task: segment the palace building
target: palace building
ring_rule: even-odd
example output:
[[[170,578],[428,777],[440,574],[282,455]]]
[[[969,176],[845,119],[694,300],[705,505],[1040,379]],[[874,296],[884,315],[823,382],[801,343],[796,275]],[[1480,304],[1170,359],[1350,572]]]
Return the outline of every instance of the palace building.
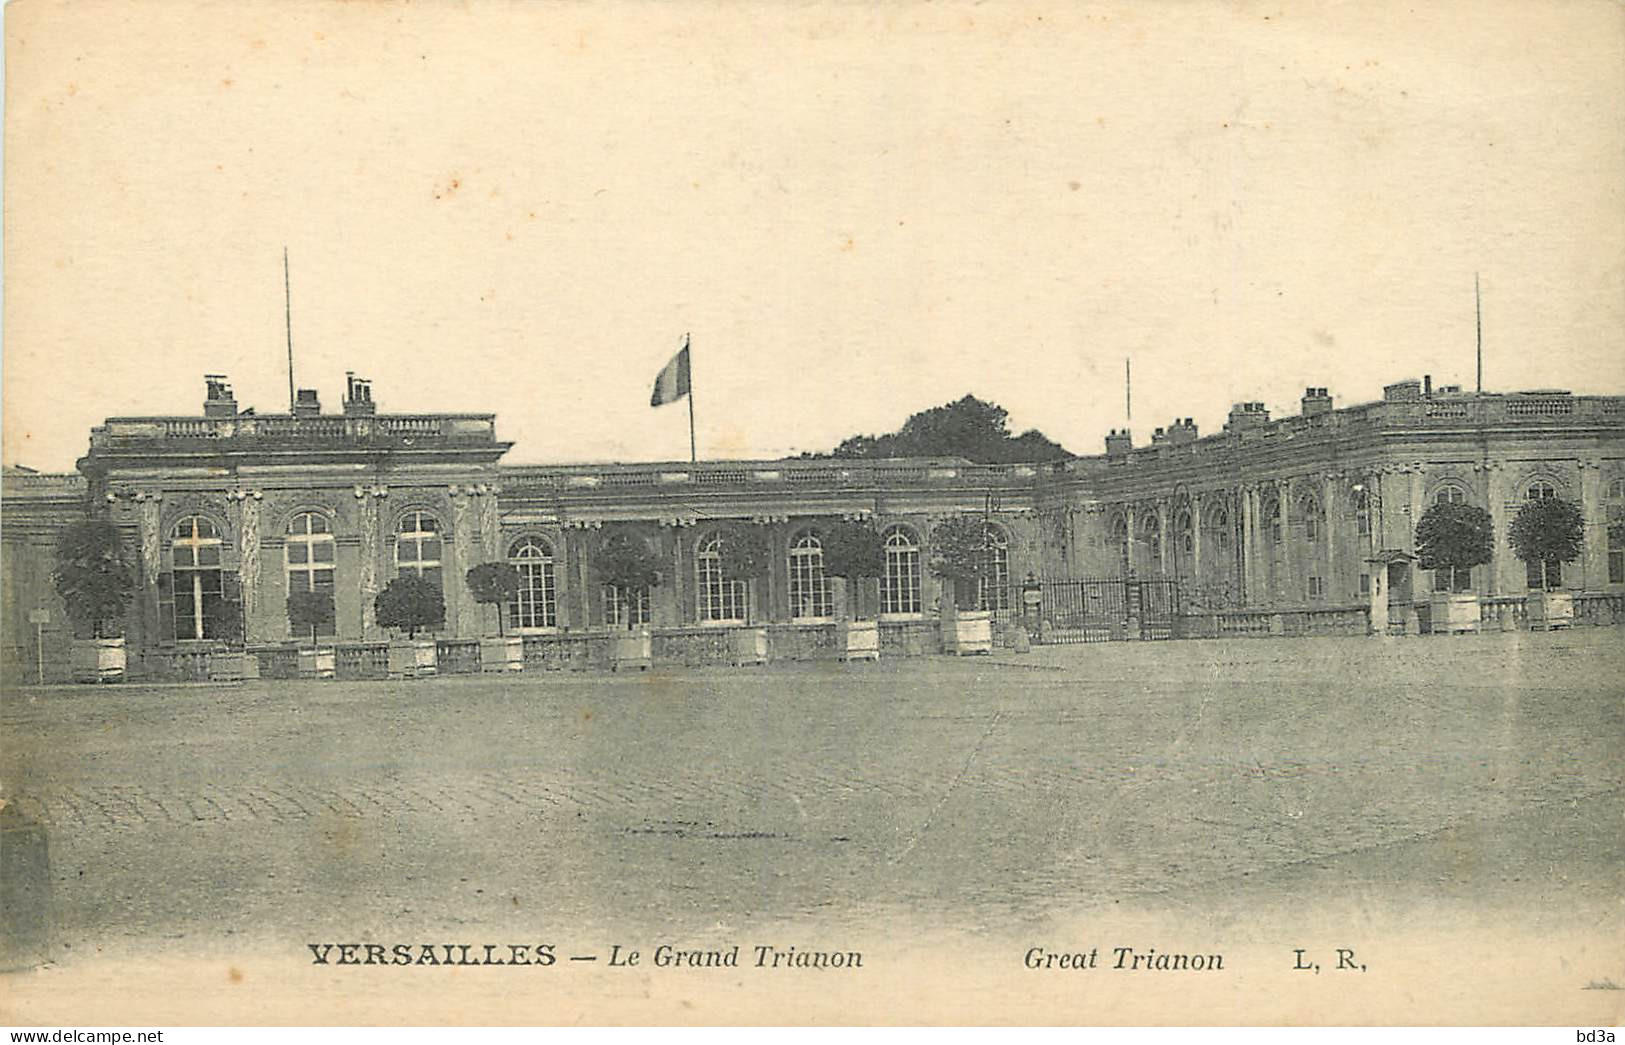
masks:
[[[1508,521],[1526,499],[1557,497],[1579,504],[1585,520],[1584,554],[1561,570],[1581,622],[1625,621],[1625,399],[1562,392],[1474,393],[1412,380],[1387,386],[1382,400],[1337,410],[1325,388],[1306,389],[1298,414],[1273,419],[1259,402],[1236,403],[1222,431],[1203,436],[1189,418],[1175,419],[1137,447],[1126,430],[1107,435],[1104,454],[1035,465],[980,465],[961,460],[816,459],[510,466],[492,414],[380,414],[367,381],[352,377],[339,413],[324,412],[315,392],[304,389],[287,415],[241,413],[224,378],[210,376],[200,417],[112,417],[96,428],[74,475],[8,470],[3,477],[4,667],[7,676],[67,677],[71,631],[51,582],[56,535],[91,504],[119,524],[140,578],[124,625],[132,676],[173,677],[187,653],[215,642],[222,614],[236,615],[249,648],[288,643],[287,594],[298,589],[331,589],[336,610],[329,637],[336,645],[384,642],[373,599],[391,578],[409,572],[440,583],[447,606],[439,637],[452,644],[496,631],[493,609],[474,602],[462,577],[473,564],[502,559],[518,568],[521,590],[502,610],[503,627],[526,637],[526,661],[571,662],[563,650],[619,624],[647,624],[676,656],[689,657],[716,628],[768,625],[777,656],[817,656],[834,613],[819,535],[833,520],[870,520],[885,540],[877,609],[887,649],[930,652],[942,590],[930,568],[932,527],[950,514],[981,515],[993,537],[991,574],[980,595],[1007,635],[1018,625],[1043,642],[1089,637],[1424,630],[1433,578],[1414,564],[1414,526],[1429,503],[1457,500],[1487,508],[1496,526],[1495,558],[1461,579],[1482,597],[1486,622],[1505,625],[1537,578],[1507,548]],[[606,524],[634,523],[665,565],[659,585],[625,600],[600,585],[592,563]],[[751,589],[723,577],[716,544],[720,526],[761,525],[777,555],[765,581]]]

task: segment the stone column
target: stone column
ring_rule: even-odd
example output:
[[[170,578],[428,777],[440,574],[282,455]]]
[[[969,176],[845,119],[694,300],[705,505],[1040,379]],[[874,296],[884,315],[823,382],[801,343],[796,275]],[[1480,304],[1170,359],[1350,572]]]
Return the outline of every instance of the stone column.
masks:
[[[1586,457],[1578,461],[1580,504],[1583,522],[1583,542],[1581,552],[1581,591],[1601,591],[1606,582],[1606,554],[1607,536],[1606,507],[1603,496],[1600,462],[1596,457]]]
[[[1294,589],[1294,571],[1292,567],[1292,539],[1290,523],[1291,479],[1282,479],[1277,481],[1275,489],[1281,541],[1279,547],[1279,569],[1276,581],[1277,603],[1290,604],[1302,601],[1294,596],[1302,594]]]
[[[478,637],[478,615],[462,576],[472,566],[476,542],[473,529],[474,488],[454,485],[449,488],[452,520],[452,539],[449,543],[453,552],[453,561],[442,565],[443,585],[447,598],[449,617],[447,624],[451,634],[460,637]]]
[[[1413,461],[1408,470],[1409,480],[1408,484],[1409,506],[1405,547],[1414,554],[1416,550],[1415,539],[1415,530],[1425,509],[1423,485],[1424,475],[1424,466],[1422,461]],[[1411,577],[1411,599],[1413,606],[1424,589],[1420,574],[1422,570],[1414,560],[1410,565]]]
[[[1167,499],[1162,499],[1154,505],[1158,529],[1158,571],[1164,577],[1168,576],[1169,546],[1169,528],[1168,524],[1170,507]]]
[[[1491,559],[1485,566],[1485,580],[1483,591],[1490,596],[1498,595],[1501,587],[1499,573],[1505,558],[1503,551],[1505,524],[1504,494],[1500,488],[1499,477],[1501,469],[1499,462],[1487,461],[1474,466],[1478,476],[1478,490],[1483,506],[1490,516],[1492,527]]]
[[[1337,516],[1334,510],[1334,499],[1336,488],[1333,473],[1323,473],[1321,478],[1322,494],[1320,501],[1321,508],[1320,537],[1324,545],[1324,561],[1323,596],[1335,604],[1341,604],[1341,587],[1336,578],[1335,531],[1335,521]]]
[[[1125,506],[1125,535],[1124,554],[1126,561],[1123,567],[1125,577],[1135,572],[1134,566],[1135,554],[1135,537],[1137,525],[1136,510],[1134,505],[1131,503]]]
[[[386,536],[382,533],[381,504],[389,489],[384,486],[356,486],[353,491],[360,508],[359,578],[361,634],[364,641],[379,638],[376,620],[375,601],[380,589],[378,567]]]
[[[236,506],[238,541],[238,565],[241,613],[244,624],[244,642],[254,641],[256,637],[251,632],[258,601],[261,564],[260,517],[263,494],[261,490],[234,490],[227,496]]]
[[[1241,526],[1241,537],[1239,543],[1239,550],[1241,557],[1241,565],[1242,605],[1251,606],[1256,598],[1254,571],[1255,552],[1252,545],[1255,527],[1253,515],[1253,494],[1250,486],[1239,486],[1236,502],[1239,511]]]
[[[1201,553],[1202,549],[1202,532],[1204,517],[1202,493],[1191,494],[1190,510],[1192,541],[1192,553],[1191,572],[1194,585],[1201,589],[1202,585]]]

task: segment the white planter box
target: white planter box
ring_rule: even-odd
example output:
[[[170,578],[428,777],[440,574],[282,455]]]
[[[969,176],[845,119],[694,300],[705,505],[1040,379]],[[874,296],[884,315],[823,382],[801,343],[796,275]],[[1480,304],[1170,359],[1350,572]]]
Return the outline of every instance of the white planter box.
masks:
[[[1574,613],[1572,593],[1565,591],[1535,591],[1528,594],[1526,604],[1526,614],[1531,630],[1549,630],[1557,628],[1569,628],[1573,625]]]
[[[652,658],[652,636],[649,631],[619,631],[612,640],[612,670],[618,671],[624,668],[642,670],[650,669]]]
[[[518,672],[523,670],[523,639],[517,635],[507,637],[485,637],[480,640],[481,668],[482,673],[495,673]]]
[[[336,669],[336,652],[331,646],[314,649],[301,649],[298,653],[299,675],[302,678],[331,679],[335,677]]]
[[[845,621],[837,624],[838,646],[838,655],[843,661],[860,660],[878,661],[880,655],[880,643],[878,621]]]
[[[942,637],[944,652],[961,656],[975,654],[990,654],[993,648],[991,616],[989,612],[962,610],[942,618]]]
[[[757,627],[731,629],[731,637],[733,663],[737,666],[766,664],[768,658],[768,638],[766,629]]]
[[[433,640],[418,640],[412,643],[414,650],[414,672],[417,677],[431,677],[437,674],[437,659],[438,643]]]
[[[122,638],[75,640],[72,647],[72,655],[75,681],[83,682],[114,682],[124,679],[127,664],[125,640]]]
[[[209,677],[211,681],[240,681],[247,676],[247,662],[251,659],[241,650],[216,651],[209,655]]]
[[[1434,593],[1430,599],[1431,631],[1436,634],[1450,634],[1480,631],[1481,609],[1477,593]]]

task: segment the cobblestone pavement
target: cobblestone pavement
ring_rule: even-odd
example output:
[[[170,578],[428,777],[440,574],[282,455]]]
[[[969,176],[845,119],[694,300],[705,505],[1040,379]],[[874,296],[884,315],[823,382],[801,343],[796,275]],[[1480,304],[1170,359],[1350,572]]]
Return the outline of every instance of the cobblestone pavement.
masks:
[[[1620,630],[1408,640],[1251,640],[1043,648],[1028,656],[601,676],[451,678],[411,683],[259,683],[228,687],[6,689],[0,789],[49,832],[56,938],[67,951],[119,937],[146,940],[241,934],[298,938],[386,938],[479,929],[501,939],[550,927],[675,930],[808,916],[870,924],[900,911],[972,928],[1125,898],[1152,904],[1296,873],[1334,871],[1337,890],[1381,890],[1397,903],[1496,903],[1616,912],[1625,879],[1620,813],[1625,770],[1625,646]],[[1380,855],[1419,840],[1442,840],[1422,862]]]

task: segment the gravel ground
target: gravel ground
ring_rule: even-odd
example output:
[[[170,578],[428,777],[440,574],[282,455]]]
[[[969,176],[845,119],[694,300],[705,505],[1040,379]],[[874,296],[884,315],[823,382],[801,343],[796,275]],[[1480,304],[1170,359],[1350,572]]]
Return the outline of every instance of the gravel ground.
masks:
[[[51,955],[66,970],[108,956],[249,945],[293,952],[320,940],[588,941],[717,938],[770,926],[815,926],[822,938],[932,929],[963,939],[1011,939],[1054,930],[1105,909],[1123,918],[1195,917],[1212,933],[1338,907],[1395,922],[1431,916],[1454,928],[1620,929],[1625,883],[1625,647],[1618,629],[1391,641],[1351,639],[1201,641],[1039,648],[1029,655],[604,676],[554,675],[364,683],[252,683],[234,687],[8,688],[3,694],[0,790],[48,831],[52,864]]]

